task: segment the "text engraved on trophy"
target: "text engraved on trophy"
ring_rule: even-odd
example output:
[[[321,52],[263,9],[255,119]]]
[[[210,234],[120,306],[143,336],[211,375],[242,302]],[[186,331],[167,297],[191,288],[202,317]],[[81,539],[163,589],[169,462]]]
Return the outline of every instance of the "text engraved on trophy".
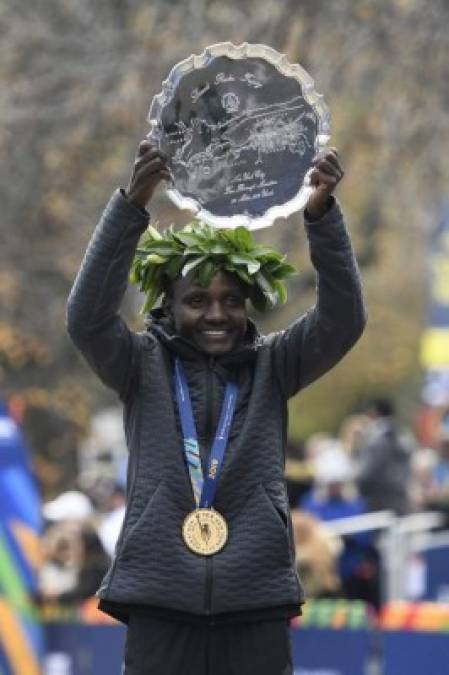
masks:
[[[266,156],[284,152],[288,152],[302,156],[314,143],[309,130],[315,123],[314,113],[304,107],[302,97],[241,110],[239,97],[233,92],[225,92],[221,99],[222,106],[226,113],[226,119],[215,124],[205,119],[194,117],[188,125],[181,121],[174,123],[170,132],[166,134],[167,142],[173,147],[172,164],[184,189],[190,192],[196,192],[204,179],[227,175],[226,168],[235,165],[239,159],[249,164],[264,164]],[[251,185],[245,200],[271,196],[274,193],[265,191],[251,195]],[[255,158],[247,154],[251,152],[255,153]],[[277,183],[271,181],[270,188]]]
[[[217,74],[213,83],[215,86],[231,82],[240,82],[245,83],[249,86],[257,89],[263,86],[263,83],[259,81],[255,75],[249,72],[245,73],[242,77],[237,77],[230,73],[221,72]],[[192,102],[196,103],[202,95],[211,89],[211,84],[208,80],[205,84],[195,88],[191,93]]]
[[[300,67],[289,64],[284,57],[261,45],[236,47],[226,43],[209,47],[201,57],[191,58],[175,67],[169,77],[170,89],[165,82],[162,94],[154,100],[150,114],[154,135],[158,138],[161,149],[167,156],[174,180],[167,193],[180,208],[189,208],[213,225],[237,227],[240,215],[250,227],[261,227],[272,223],[275,218],[303,207],[309,189],[308,178],[314,154],[326,141],[327,110],[313,88],[313,81]]]
[[[278,180],[268,180],[265,170],[259,169],[252,171],[244,171],[233,176],[230,182],[225,189],[224,194],[231,196],[230,203],[235,204],[274,196],[274,187],[278,184]]]

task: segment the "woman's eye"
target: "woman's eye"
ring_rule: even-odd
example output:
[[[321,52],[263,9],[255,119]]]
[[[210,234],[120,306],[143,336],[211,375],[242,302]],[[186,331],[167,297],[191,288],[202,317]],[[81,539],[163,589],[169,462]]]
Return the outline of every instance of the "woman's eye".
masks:
[[[239,306],[243,304],[243,299],[239,296],[228,296],[227,301],[228,304],[235,306]]]
[[[189,304],[194,307],[196,307],[201,306],[201,305],[203,302],[203,298],[200,296],[195,296],[189,299]]]

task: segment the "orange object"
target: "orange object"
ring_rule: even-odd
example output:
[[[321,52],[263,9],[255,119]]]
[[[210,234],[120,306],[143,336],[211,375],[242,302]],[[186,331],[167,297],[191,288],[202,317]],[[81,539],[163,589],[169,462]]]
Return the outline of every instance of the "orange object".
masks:
[[[118,622],[110,616],[106,614],[98,609],[98,599],[94,597],[84,601],[81,607],[80,616],[83,623],[92,624],[105,624],[112,625]]]
[[[380,628],[387,630],[400,630],[404,628],[407,620],[407,617],[410,611],[410,603],[399,601],[392,602],[384,606],[380,612],[379,623]]]

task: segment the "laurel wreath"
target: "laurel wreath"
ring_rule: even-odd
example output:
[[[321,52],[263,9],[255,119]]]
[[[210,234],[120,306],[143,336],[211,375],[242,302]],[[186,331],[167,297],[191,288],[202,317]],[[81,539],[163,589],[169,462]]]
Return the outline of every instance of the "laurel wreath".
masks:
[[[257,245],[248,229],[242,226],[232,229],[224,228],[216,229],[200,221],[193,221],[177,232],[171,227],[160,232],[154,227],[150,225],[141,238],[131,267],[130,281],[146,294],[146,299],[141,309],[141,313],[147,313],[166,292],[169,284],[178,278],[191,275],[192,282],[206,288],[218,271],[226,271],[236,275],[247,288],[249,299],[257,311],[264,312],[272,308],[278,303],[284,304],[287,299],[287,290],[283,279],[297,272],[295,268],[286,262],[286,256],[267,246]]]

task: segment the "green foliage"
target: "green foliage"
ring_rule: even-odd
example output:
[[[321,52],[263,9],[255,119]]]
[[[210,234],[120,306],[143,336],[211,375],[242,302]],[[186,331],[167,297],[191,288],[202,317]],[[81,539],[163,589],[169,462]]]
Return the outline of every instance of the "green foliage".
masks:
[[[141,312],[149,311],[165,291],[167,284],[182,276],[191,275],[192,282],[206,288],[216,273],[221,270],[236,274],[246,287],[253,306],[260,312],[265,312],[279,303],[284,304],[287,299],[287,290],[283,279],[295,273],[295,268],[286,262],[286,256],[269,247],[256,244],[249,230],[242,226],[235,229],[215,229],[202,222],[194,221],[176,233],[171,227],[161,233],[151,226],[147,228],[137,249],[130,273],[130,282],[138,286],[147,296]]]

